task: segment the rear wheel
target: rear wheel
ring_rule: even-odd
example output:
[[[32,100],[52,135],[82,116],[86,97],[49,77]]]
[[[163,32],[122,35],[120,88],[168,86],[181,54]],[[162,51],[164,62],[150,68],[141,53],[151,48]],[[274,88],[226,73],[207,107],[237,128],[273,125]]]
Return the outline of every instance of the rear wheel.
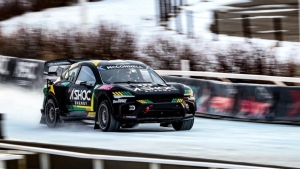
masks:
[[[193,126],[194,122],[194,118],[190,120],[180,121],[172,122],[172,124],[173,128],[177,131],[186,130],[190,130]]]
[[[112,114],[112,110],[109,105],[109,102],[106,100],[105,100],[101,102],[98,108],[97,115],[97,119],[99,126],[100,129],[105,132],[113,132],[118,131],[120,127],[120,123],[117,121],[115,119]]]
[[[49,128],[53,128],[56,127],[58,120],[58,116],[55,110],[57,109],[56,104],[54,100],[52,99],[48,99],[45,105],[44,114],[45,112],[45,120],[46,124]]]

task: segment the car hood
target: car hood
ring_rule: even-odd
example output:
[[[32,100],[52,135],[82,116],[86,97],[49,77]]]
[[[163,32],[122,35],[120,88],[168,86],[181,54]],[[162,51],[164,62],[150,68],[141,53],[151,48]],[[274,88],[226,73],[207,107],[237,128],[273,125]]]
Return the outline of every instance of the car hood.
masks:
[[[147,83],[143,84],[119,84],[115,85],[128,91],[135,95],[137,97],[148,97],[153,96],[166,97],[170,98],[171,97],[183,97],[184,93],[184,91],[182,85],[177,83],[169,84],[152,84]]]

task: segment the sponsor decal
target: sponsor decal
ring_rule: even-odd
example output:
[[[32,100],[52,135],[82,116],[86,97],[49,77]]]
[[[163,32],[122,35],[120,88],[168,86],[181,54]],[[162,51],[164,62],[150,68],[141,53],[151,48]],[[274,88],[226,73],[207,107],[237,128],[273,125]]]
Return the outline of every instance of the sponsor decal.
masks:
[[[100,67],[100,68],[105,69],[106,67],[106,70],[115,69],[120,69],[133,68],[140,69],[145,68],[143,66],[139,65],[131,65],[127,64],[129,65],[113,65],[104,67]]]
[[[127,91],[120,91],[118,92],[112,92],[114,98],[118,98],[129,97],[136,97],[129,92]]]
[[[38,63],[28,62],[20,61],[16,63],[16,65],[13,76],[16,77],[20,78],[35,79],[37,78],[35,74],[35,71],[38,66]]]
[[[173,91],[177,91],[177,89],[173,87],[154,87],[148,86],[146,87],[142,87],[138,88],[138,87],[134,89],[134,91],[149,92],[166,92]]]
[[[183,99],[177,98],[173,98],[172,101],[174,103],[182,103],[183,101]]]
[[[96,112],[88,112],[87,118],[88,117],[95,117],[96,116]]]
[[[136,116],[125,116],[125,118],[136,118]]]
[[[99,69],[97,70],[101,71],[105,71],[106,69],[101,66],[97,68]]]
[[[142,104],[147,104],[154,103],[152,101],[148,100],[138,100],[136,101]]]
[[[99,88],[101,85],[97,84],[94,88],[95,89]]]
[[[86,101],[90,101],[90,97],[88,95],[92,92],[89,90],[81,90],[73,89],[70,96],[70,100],[75,100]]]
[[[98,88],[99,89],[106,90],[110,90],[115,86],[110,85],[103,85]]]
[[[62,83],[61,84],[61,85],[66,86],[67,86],[71,83],[69,82],[64,82]]]
[[[184,95],[189,95],[187,96],[193,95],[193,91],[189,89],[186,89]]]
[[[89,90],[83,90],[73,89],[70,96],[70,100],[73,101],[74,101],[74,105],[83,105],[85,106],[90,104],[88,103],[91,99],[89,95],[91,94],[91,91]]]
[[[135,109],[135,105],[129,105],[129,111],[134,111]]]
[[[126,103],[127,101],[127,99],[119,99],[117,100],[113,100],[113,103]]]
[[[8,66],[8,64],[10,60],[10,58],[2,57],[0,57],[0,74],[3,75],[9,75]]]
[[[144,112],[146,115],[148,113],[153,106],[154,105],[151,105],[147,106],[147,107]]]

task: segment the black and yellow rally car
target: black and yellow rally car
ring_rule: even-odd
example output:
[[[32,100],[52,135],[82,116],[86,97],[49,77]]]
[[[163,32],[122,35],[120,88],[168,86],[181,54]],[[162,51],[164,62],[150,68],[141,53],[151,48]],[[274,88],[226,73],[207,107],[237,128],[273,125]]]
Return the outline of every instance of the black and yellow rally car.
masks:
[[[44,70],[44,74],[48,76],[58,76],[56,81],[47,79],[47,84],[44,89],[44,99],[40,123],[45,124],[49,127],[55,127],[58,123],[62,123],[72,120],[94,120],[94,128],[109,132],[118,131],[120,127],[125,128],[133,127],[140,123],[159,123],[163,126],[172,125],[175,130],[189,130],[193,127],[195,111],[195,100],[192,89],[185,85],[178,83],[168,83],[151,68],[143,63],[137,61],[125,60],[107,60],[60,59],[45,62]]]

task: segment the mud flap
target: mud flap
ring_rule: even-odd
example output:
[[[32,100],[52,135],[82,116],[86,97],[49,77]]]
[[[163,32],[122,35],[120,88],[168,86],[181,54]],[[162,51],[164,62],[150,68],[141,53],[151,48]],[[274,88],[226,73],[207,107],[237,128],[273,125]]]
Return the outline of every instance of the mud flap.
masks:
[[[98,125],[95,119],[94,128],[95,129],[100,129],[99,123]]]
[[[40,124],[46,124],[46,120],[44,115],[44,111],[45,110],[41,109],[41,115]]]
[[[161,125],[159,126],[164,127],[172,127],[172,126],[171,122],[163,122],[159,124]]]
[[[40,124],[46,124],[46,120],[44,115],[42,115],[40,120]]]

